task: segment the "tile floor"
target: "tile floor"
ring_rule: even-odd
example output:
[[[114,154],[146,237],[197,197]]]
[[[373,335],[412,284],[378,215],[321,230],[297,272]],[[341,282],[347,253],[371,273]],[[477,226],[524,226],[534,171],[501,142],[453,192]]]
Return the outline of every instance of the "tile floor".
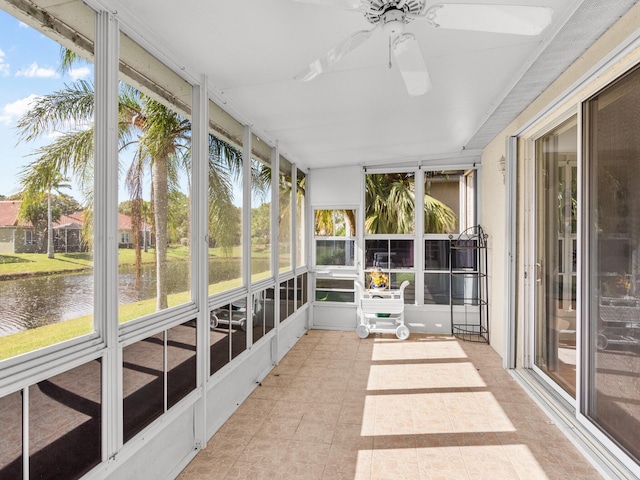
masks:
[[[501,366],[501,360],[489,345],[461,341],[448,337],[413,334],[404,343],[389,335],[373,335],[361,341],[353,332],[311,330],[300,340],[179,476],[180,480],[221,479],[348,479],[352,480],[445,479],[523,479],[597,479],[602,478]]]

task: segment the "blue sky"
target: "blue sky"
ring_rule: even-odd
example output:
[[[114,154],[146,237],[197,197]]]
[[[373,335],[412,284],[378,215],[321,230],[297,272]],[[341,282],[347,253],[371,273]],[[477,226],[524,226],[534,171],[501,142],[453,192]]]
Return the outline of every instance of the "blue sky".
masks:
[[[44,135],[35,142],[17,144],[18,139],[16,122],[28,109],[31,102],[39,96],[49,94],[79,79],[93,81],[93,67],[88,64],[80,64],[64,75],[59,72],[60,52],[60,45],[43,34],[21,22],[0,9],[0,146],[0,195],[10,196],[20,191],[19,177],[21,169],[36,158],[32,155],[38,148],[51,142],[55,135]],[[82,203],[82,196],[72,183],[72,190],[62,190]],[[235,193],[234,204],[242,201],[241,187],[235,185]],[[119,192],[122,200],[129,198],[124,186],[120,185]],[[150,186],[146,185],[143,194],[145,198],[149,197]],[[182,191],[187,192],[186,179]]]
[[[60,51],[60,45],[32,28],[19,21],[0,9],[0,144],[2,148],[0,155],[0,194],[7,195],[17,193],[20,189],[18,179],[21,168],[35,158],[29,156],[38,146],[46,144],[53,138],[44,136],[38,143],[16,145],[18,138],[15,126],[17,120],[28,108],[30,102],[38,96],[53,92],[78,79],[91,79],[93,69],[88,65],[80,65],[69,73],[62,76],[58,70]],[[80,200],[79,195],[73,191],[66,192]]]

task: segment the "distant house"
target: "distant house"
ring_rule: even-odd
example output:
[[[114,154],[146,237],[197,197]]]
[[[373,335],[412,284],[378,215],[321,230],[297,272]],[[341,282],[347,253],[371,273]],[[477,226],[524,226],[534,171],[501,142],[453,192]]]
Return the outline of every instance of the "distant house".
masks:
[[[30,222],[19,219],[19,213],[21,201],[0,201],[0,254],[27,253],[36,253],[46,250],[46,244],[44,240],[46,232],[36,232],[34,227]],[[83,221],[84,212],[80,211],[69,215],[63,215],[53,224],[54,236],[54,252],[77,252],[86,250],[86,245],[82,237]],[[118,248],[133,248],[131,224],[131,217],[118,212]],[[148,247],[153,245],[153,238],[150,225],[144,223],[140,238],[140,243],[143,248],[146,243]]]
[[[62,215],[58,221],[54,223],[54,252],[78,252],[86,250],[86,246],[82,236],[83,220],[83,212],[79,211],[69,215]]]
[[[130,216],[118,212],[118,244],[119,248],[133,248],[132,221]],[[151,225],[147,223],[143,223],[140,235],[140,243],[141,247],[145,246],[150,247],[154,244],[151,228]]]
[[[19,219],[20,201],[0,201],[0,254],[21,253],[34,253],[38,251],[38,237],[33,226],[30,222]]]

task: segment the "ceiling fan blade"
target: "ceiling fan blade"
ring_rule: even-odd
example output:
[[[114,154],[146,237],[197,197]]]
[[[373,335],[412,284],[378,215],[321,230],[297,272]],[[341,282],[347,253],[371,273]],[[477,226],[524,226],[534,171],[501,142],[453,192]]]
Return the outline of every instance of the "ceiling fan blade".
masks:
[[[362,8],[367,2],[364,0],[292,0],[301,3],[309,3],[340,8],[354,10],[358,10]]]
[[[308,81],[327,71],[333,65],[341,59],[348,53],[356,48],[369,38],[377,27],[370,30],[359,31],[342,40],[340,43],[315,60],[303,71],[294,77],[296,80]]]
[[[417,96],[425,94],[432,86],[429,74],[419,46],[413,34],[406,33],[397,37],[394,41],[392,47],[396,62],[403,78],[408,92],[410,96]]]
[[[428,23],[433,26],[446,29],[454,29],[535,36],[539,34],[550,24],[553,12],[553,8],[547,7],[516,5],[472,4],[436,4],[429,8],[424,14]]]

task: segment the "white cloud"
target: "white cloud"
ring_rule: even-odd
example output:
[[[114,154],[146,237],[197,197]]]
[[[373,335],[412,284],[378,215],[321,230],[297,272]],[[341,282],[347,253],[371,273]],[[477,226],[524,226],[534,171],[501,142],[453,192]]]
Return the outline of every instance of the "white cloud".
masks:
[[[8,76],[10,72],[10,66],[5,60],[5,54],[0,48],[0,76]]]
[[[48,68],[39,67],[35,61],[27,69],[16,71],[16,77],[39,78],[57,78],[60,76],[54,69]]]
[[[68,74],[71,76],[74,82],[80,79],[87,78],[90,74],[90,69],[87,67],[78,67],[80,68],[76,68],[69,70]]]
[[[30,28],[27,24],[21,21],[19,21],[19,28],[21,28],[25,29]]]
[[[5,105],[0,113],[0,122],[6,125],[10,125],[14,121],[28,111],[32,103],[40,97],[34,94],[32,94],[27,97]]]

